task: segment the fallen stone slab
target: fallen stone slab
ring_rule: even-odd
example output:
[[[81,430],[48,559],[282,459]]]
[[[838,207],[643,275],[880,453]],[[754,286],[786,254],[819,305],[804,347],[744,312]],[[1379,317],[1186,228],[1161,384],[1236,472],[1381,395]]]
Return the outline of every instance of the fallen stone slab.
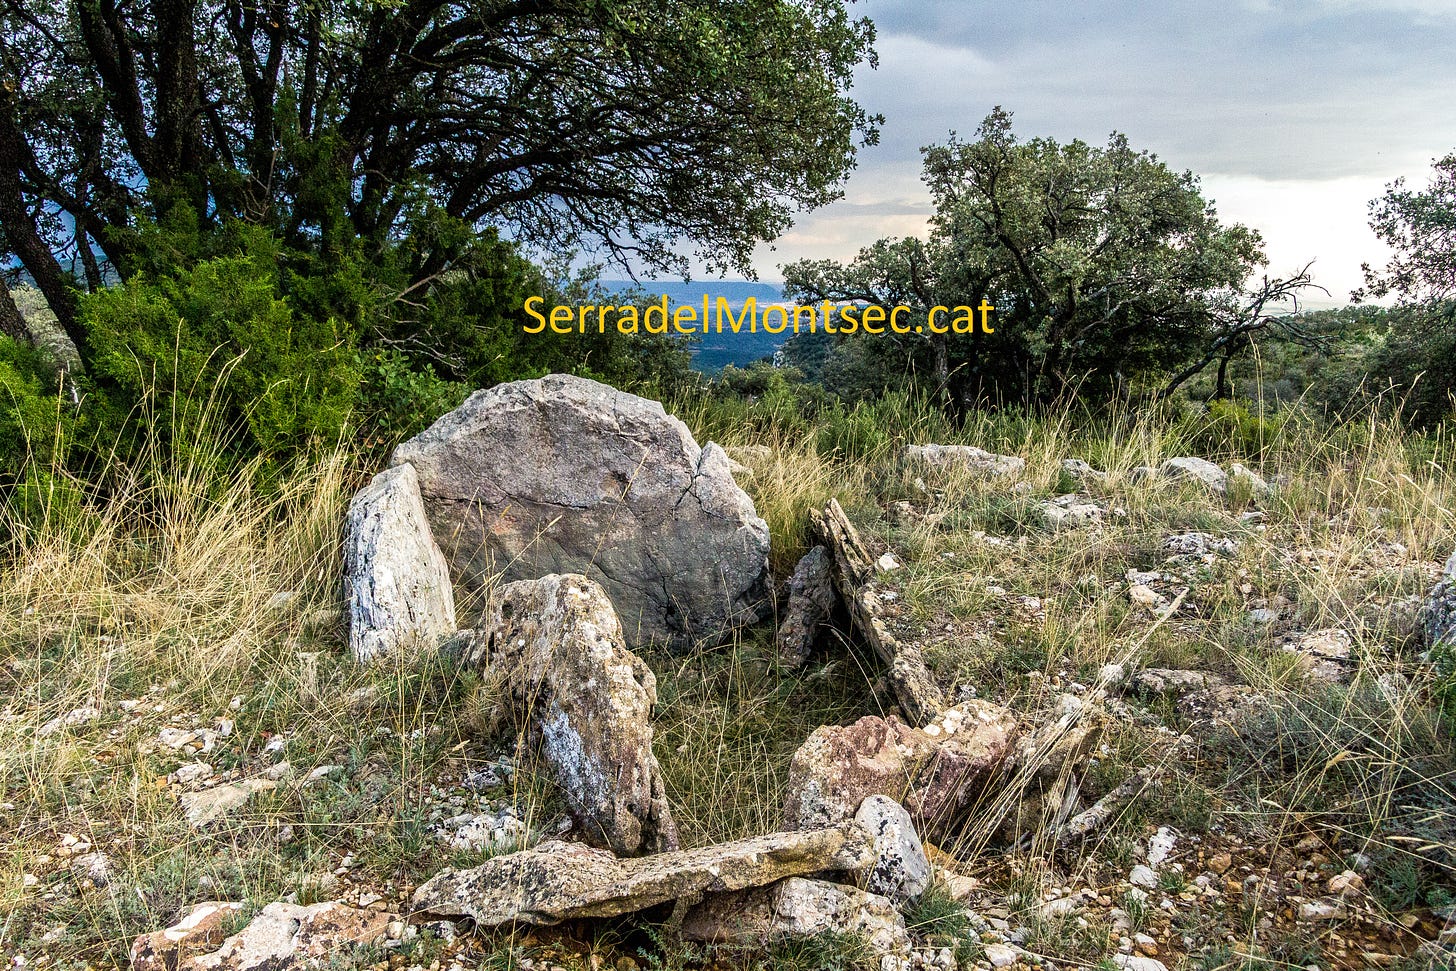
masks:
[[[1021,474],[1025,469],[1025,460],[1018,456],[1002,455],[990,452],[974,446],[927,444],[905,446],[902,455],[906,461],[919,463],[938,468],[963,468],[979,474],[994,476],[1012,476]]]
[[[882,602],[875,582],[880,570],[837,500],[831,499],[823,511],[811,511],[811,530],[831,552],[833,579],[855,628],[888,667],[886,678],[897,702],[908,720],[916,724],[926,724],[947,708],[945,697],[931,674],[920,649],[898,642],[881,616]]]
[[[821,872],[862,870],[875,861],[868,834],[852,824],[810,831],[775,833],[712,846],[621,860],[609,852],[579,844],[549,841],[529,850],[497,857],[469,870],[443,870],[416,891],[412,904],[415,911],[443,917],[468,917],[481,927],[496,927],[516,922],[543,926],[574,918],[615,917],[672,901],[697,899],[700,894],[732,892],[764,886],[785,878]]]
[[[475,392],[459,407],[395,450],[392,462],[416,467],[427,516],[457,581],[474,588],[557,573],[581,573],[602,585],[618,613],[629,647],[661,642],[680,649],[721,640],[737,626],[760,618],[769,598],[769,530],[733,477],[727,454],[713,442],[700,447],[686,426],[657,403],[578,376],[552,375],[540,379],[512,382]]]
[[[444,555],[430,533],[415,468],[404,463],[380,473],[351,500],[346,521],[344,577],[350,648],[356,660],[365,661],[420,647],[433,647],[456,629],[453,589]]]
[[[264,907],[243,930],[225,939],[215,951],[186,957],[175,964],[175,971],[277,971],[316,966],[325,959],[334,958],[348,947],[370,945],[384,937],[389,923],[398,919],[395,914],[352,907],[335,902],[322,902],[307,907],[276,901]],[[148,965],[147,971],[159,970],[164,966]],[[139,939],[133,950],[134,955],[144,939]],[[199,923],[208,923],[212,918],[204,917]]]
[[[529,724],[573,817],[589,842],[625,856],[677,848],[677,832],[666,797],[662,773],[653,752],[651,714],[656,701],[656,679],[647,665],[624,646],[620,623],[603,588],[583,575],[565,574],[507,584],[492,597],[482,627],[457,637],[466,664],[492,673],[502,686],[501,702]]]
[[[890,899],[849,886],[800,877],[790,877],[764,888],[711,896],[686,914],[680,929],[685,939],[713,943],[755,944],[776,938],[805,938],[831,933],[860,935],[876,955],[907,953],[910,943],[904,919]]]

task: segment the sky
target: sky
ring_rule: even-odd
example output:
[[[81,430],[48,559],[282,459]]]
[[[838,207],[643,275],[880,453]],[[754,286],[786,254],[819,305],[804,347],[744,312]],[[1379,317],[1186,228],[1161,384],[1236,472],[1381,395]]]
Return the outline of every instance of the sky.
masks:
[[[1312,274],[1342,304],[1361,282],[1361,262],[1381,263],[1386,252],[1367,226],[1367,204],[1398,176],[1424,186],[1432,161],[1456,149],[1456,0],[1163,0],[1138,4],[1127,0],[968,2],[957,0],[865,0],[851,9],[877,23],[879,68],[859,70],[853,94],[868,110],[885,115],[880,144],[863,149],[842,201],[800,217],[786,235],[755,253],[755,265],[763,280],[780,280],[779,265],[800,258],[848,259],[875,238],[922,234],[931,209],[920,179],[920,149],[956,131],[967,138],[996,104],[1012,111],[1016,134],[1104,144],[1110,132],[1124,132],[1134,148],[1151,150],[1175,169],[1197,172],[1221,219],[1253,226],[1263,234],[1272,275],[1288,275],[1314,259]]]

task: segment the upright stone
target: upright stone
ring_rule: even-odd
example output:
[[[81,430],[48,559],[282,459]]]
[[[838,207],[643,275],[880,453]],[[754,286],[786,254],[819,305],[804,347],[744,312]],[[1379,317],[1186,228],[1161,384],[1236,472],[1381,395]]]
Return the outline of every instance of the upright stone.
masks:
[[[656,403],[577,376],[553,375],[537,380],[512,382],[476,392],[461,406],[397,449],[393,461],[417,467],[426,511],[457,580],[477,588],[493,580],[533,579],[552,573],[581,573],[603,585],[618,613],[629,647],[659,641],[678,647],[721,640],[737,625],[758,619],[768,592],[768,528],[732,477],[727,454],[712,442],[700,448],[685,425]]]
[[[421,497],[415,468],[403,463],[380,473],[352,499],[347,515],[345,547],[345,579],[350,648],[357,660],[365,661],[415,646],[432,646],[456,629],[453,591],[445,558],[433,539]]]
[[[653,753],[651,713],[656,700],[655,678],[648,666],[623,646],[620,624],[601,587],[577,573],[508,584],[494,596],[482,628],[462,635],[467,662],[503,674],[504,701],[528,721],[573,815],[589,842],[626,856],[676,849],[677,837],[659,765]]]

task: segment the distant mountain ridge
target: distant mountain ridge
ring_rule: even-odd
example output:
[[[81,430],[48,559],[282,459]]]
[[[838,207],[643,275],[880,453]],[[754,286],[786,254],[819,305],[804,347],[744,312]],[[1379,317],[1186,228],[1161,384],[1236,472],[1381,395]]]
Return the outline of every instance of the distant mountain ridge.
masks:
[[[612,293],[621,293],[639,287],[650,299],[666,295],[671,306],[701,306],[705,295],[713,306],[719,297],[726,298],[733,309],[740,309],[751,296],[760,306],[784,301],[782,288],[776,284],[738,280],[716,281],[645,281],[639,284],[629,280],[602,280],[601,285]],[[742,332],[704,335],[693,351],[693,364],[696,369],[707,374],[716,373],[729,364],[741,367],[765,357],[771,357],[782,345],[787,335]]]

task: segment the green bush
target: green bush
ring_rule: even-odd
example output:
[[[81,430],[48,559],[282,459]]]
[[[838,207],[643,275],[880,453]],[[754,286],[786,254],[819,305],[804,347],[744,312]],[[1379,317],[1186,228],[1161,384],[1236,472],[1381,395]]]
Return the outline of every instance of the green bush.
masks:
[[[161,409],[135,408],[131,417],[183,444],[202,436],[222,436],[247,454],[281,455],[336,438],[352,411],[360,380],[353,332],[337,318],[300,314],[280,291],[280,247],[270,235],[254,226],[235,229],[236,252],[207,258],[166,275],[139,274],[125,283],[86,296],[79,309],[95,348],[94,378],[126,402],[141,407],[152,388],[168,395]]]

